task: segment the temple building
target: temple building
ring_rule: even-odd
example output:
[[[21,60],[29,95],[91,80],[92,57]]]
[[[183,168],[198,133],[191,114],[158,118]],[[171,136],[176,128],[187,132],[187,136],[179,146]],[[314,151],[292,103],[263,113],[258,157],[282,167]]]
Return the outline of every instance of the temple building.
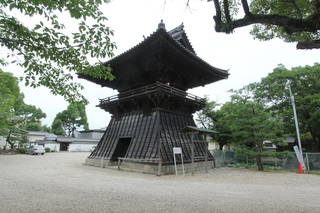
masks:
[[[79,77],[104,86],[117,90],[120,94],[100,100],[99,107],[112,114],[111,120],[105,132],[98,145],[86,160],[86,165],[105,167],[117,165],[121,168],[159,174],[169,174],[174,172],[173,164],[174,162],[173,147],[181,147],[186,171],[188,166],[192,161],[197,168],[212,165],[213,157],[209,152],[206,143],[192,143],[192,138],[188,132],[182,130],[188,127],[196,127],[192,114],[205,106],[204,99],[188,93],[186,90],[228,78],[228,72],[210,65],[197,56],[185,33],[183,24],[170,31],[166,31],[164,23],[161,21],[156,31],[136,46],[106,62],[106,66],[110,65],[115,79],[111,81],[102,80],[78,73]],[[193,141],[201,141],[198,135]]]

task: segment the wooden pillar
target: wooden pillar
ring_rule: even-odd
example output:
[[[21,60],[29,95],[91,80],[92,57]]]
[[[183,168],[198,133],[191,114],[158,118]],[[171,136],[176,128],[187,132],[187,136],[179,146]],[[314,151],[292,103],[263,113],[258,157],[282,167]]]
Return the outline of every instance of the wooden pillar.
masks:
[[[118,158],[118,170],[120,170],[121,160],[122,159]]]
[[[204,142],[206,147],[205,148],[205,165],[206,173],[208,173],[208,167],[207,169],[208,159],[208,141],[207,143],[208,139],[207,141],[207,135],[204,135],[204,139],[205,141]]]
[[[194,165],[194,135],[191,131],[190,135],[191,133],[191,154],[192,168],[192,175],[194,175],[195,166]]]
[[[162,164],[162,160],[160,159],[158,163],[158,169],[157,176],[161,176],[161,170]]]

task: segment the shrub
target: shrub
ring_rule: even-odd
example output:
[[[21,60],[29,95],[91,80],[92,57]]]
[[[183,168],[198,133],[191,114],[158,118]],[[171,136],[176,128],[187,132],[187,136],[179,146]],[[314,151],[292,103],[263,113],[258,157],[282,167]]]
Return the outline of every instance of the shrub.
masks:
[[[49,147],[46,147],[45,150],[45,152],[50,152],[51,151]]]
[[[17,149],[18,153],[25,154],[27,152],[27,148],[23,147],[21,147]]]

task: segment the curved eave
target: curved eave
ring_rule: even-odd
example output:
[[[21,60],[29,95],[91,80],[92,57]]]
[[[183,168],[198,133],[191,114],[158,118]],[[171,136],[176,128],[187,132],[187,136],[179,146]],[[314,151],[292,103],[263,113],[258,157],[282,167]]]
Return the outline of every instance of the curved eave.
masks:
[[[176,46],[182,53],[183,54],[189,57],[190,60],[193,60],[199,64],[203,68],[202,70],[206,72],[210,75],[213,75],[220,78],[219,80],[225,79],[228,78],[229,74],[227,70],[222,70],[224,69],[217,68],[211,65],[199,57],[189,50],[184,47],[183,45],[178,42],[175,41],[169,34],[165,33],[164,35],[166,38],[171,44]]]
[[[202,72],[206,73],[206,75],[212,77],[207,78],[202,82],[200,84],[196,82],[188,86],[192,88],[215,82],[216,81],[228,78],[229,73],[225,70],[214,67],[209,64],[203,60],[194,53],[186,48],[180,43],[173,38],[166,30],[160,28],[144,40],[130,49],[104,63],[106,66],[108,65],[115,68],[127,60],[130,60],[130,58],[135,56],[136,52],[144,48],[148,48],[148,46],[159,39],[165,39],[168,43],[168,45],[173,46],[177,50],[178,50],[183,57],[187,57],[188,60],[192,61],[201,67]],[[115,89],[118,89],[118,85],[117,80],[110,81],[106,81],[101,79],[97,79],[87,75],[82,74],[78,74],[79,78],[82,78],[101,85]],[[117,76],[117,70],[115,70],[114,75]]]

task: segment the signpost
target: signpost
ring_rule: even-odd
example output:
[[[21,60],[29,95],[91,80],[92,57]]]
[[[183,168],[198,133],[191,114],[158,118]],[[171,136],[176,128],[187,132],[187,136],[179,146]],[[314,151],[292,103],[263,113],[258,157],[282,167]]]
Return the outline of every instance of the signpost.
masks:
[[[177,170],[176,159],[176,155],[180,155],[182,164],[183,175],[185,175],[184,164],[183,160],[183,156],[181,147],[173,147],[173,155],[174,159],[175,171],[176,176],[177,174]]]

